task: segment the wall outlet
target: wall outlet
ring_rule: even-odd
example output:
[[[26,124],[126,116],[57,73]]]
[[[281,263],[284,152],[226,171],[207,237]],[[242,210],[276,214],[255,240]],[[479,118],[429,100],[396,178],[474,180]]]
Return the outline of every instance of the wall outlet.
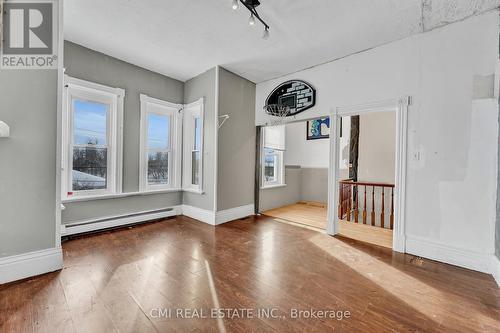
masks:
[[[418,151],[413,151],[412,156],[412,161],[420,161],[421,157],[421,152],[417,150]]]

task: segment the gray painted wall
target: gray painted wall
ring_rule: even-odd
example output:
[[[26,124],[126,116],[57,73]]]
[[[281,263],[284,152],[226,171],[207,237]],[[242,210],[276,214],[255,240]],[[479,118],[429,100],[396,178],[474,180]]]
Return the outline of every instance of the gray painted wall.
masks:
[[[140,112],[140,94],[144,93],[152,97],[176,103],[184,103],[184,84],[180,81],[158,74],[70,42],[66,41],[64,47],[65,57],[64,62],[67,74],[74,77],[110,86],[125,89],[124,110],[123,167],[123,192],[137,192],[139,188]],[[146,210],[163,208],[182,204],[181,193],[164,193],[113,199],[65,203],[66,209],[62,214],[63,223],[88,219],[104,216],[110,216]]]
[[[64,223],[78,222],[83,220],[100,218],[146,211],[173,206],[170,203],[180,204],[182,200],[182,192],[175,192],[173,193],[138,195],[118,198],[87,201],[77,202],[69,204],[65,204],[67,211],[69,206],[71,210],[70,214],[66,215],[66,219]]]
[[[499,131],[498,146],[498,152],[497,159],[498,157],[497,172],[497,192],[496,213],[495,236],[495,252],[496,256],[500,259],[500,133]],[[500,111],[499,113],[499,127],[500,125]],[[500,99],[499,101],[499,107],[500,105]]]
[[[219,115],[229,115],[230,117],[219,130],[218,135],[218,178],[217,207],[218,211],[224,210],[246,205],[254,204],[255,152],[256,128],[254,124],[255,120],[255,84],[227,70],[220,68],[219,77]]]
[[[55,247],[56,191],[56,144],[57,122],[57,70],[0,70],[0,119],[11,126],[11,138],[0,138],[0,257],[8,256]]]
[[[496,256],[500,259],[500,133],[499,131],[498,146],[498,152],[497,159],[498,157],[497,170],[497,197],[496,210],[497,214],[496,214],[495,237],[495,252]],[[494,98],[496,92],[493,89],[491,97]],[[499,127],[500,125],[500,111],[499,113]],[[500,36],[499,38],[499,48],[500,46]],[[500,105],[500,99],[499,101],[499,107]]]
[[[259,195],[259,210],[260,212],[296,203],[301,200],[301,178],[302,170],[300,167],[292,166],[285,166],[285,179],[287,186],[274,188],[261,189]]]
[[[500,259],[500,166],[500,132],[498,142],[499,142],[498,149],[498,163],[499,163],[497,167],[498,168],[497,172],[498,176],[497,181],[497,194],[496,213],[495,238],[495,252],[496,256]],[[500,118],[499,120],[499,126],[500,124]]]
[[[184,96],[184,102],[189,103],[193,102],[204,96],[204,140],[203,144],[204,148],[203,165],[203,186],[204,194],[200,194],[187,192],[183,192],[183,203],[188,205],[207,210],[214,211],[214,189],[215,143],[216,128],[215,119],[216,112],[215,107],[215,67],[201,74],[185,83]]]
[[[328,168],[302,168],[301,179],[301,201],[312,201],[324,203],[326,204],[328,201]]]
[[[276,188],[260,189],[259,196],[260,196],[259,205],[260,212],[267,210],[284,206],[294,204],[300,201],[313,201],[327,204],[328,198],[328,168],[302,168],[299,166],[292,166],[290,165],[285,167],[285,180],[286,186]]]

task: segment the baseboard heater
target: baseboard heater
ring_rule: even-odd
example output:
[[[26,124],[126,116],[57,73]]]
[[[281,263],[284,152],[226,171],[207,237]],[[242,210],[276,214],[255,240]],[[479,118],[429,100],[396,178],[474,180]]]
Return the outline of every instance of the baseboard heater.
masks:
[[[166,208],[161,209],[111,216],[81,221],[72,222],[62,225],[61,236],[65,237],[72,235],[88,233],[99,231],[140,224],[167,217],[179,215],[177,208]]]

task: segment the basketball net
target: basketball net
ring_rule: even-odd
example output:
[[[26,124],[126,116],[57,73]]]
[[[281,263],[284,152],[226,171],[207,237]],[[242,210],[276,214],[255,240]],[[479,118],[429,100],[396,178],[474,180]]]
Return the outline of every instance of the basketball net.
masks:
[[[281,125],[285,123],[285,118],[289,115],[290,111],[290,109],[288,106],[284,106],[280,104],[268,104],[270,105],[265,105],[263,108],[265,112],[274,118],[271,121],[271,125],[274,126]]]

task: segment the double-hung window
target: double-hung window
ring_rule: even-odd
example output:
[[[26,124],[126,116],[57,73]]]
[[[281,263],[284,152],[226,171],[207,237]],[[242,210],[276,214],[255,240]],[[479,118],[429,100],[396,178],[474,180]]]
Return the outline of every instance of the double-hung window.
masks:
[[[105,86],[66,76],[65,83],[63,111],[62,156],[62,187],[63,199],[69,199],[74,197],[107,195],[121,192],[122,176],[122,131],[124,90]]]
[[[184,170],[183,177],[183,189],[187,191],[202,192],[202,176],[203,154],[203,123],[204,103],[203,99],[201,99],[185,106],[184,111],[184,134],[183,138],[184,144],[184,151],[183,166]]]
[[[263,133],[261,161],[262,179],[262,187],[265,188],[285,185],[284,168],[285,135],[285,125],[280,125],[278,126],[270,126],[264,127],[262,133]]]
[[[140,169],[140,191],[150,191],[172,189],[178,189],[182,186],[180,184],[181,172],[181,159],[180,155],[181,151],[180,140],[182,120],[180,112],[182,105],[168,102],[153,98],[146,95],[141,95],[141,136]]]

